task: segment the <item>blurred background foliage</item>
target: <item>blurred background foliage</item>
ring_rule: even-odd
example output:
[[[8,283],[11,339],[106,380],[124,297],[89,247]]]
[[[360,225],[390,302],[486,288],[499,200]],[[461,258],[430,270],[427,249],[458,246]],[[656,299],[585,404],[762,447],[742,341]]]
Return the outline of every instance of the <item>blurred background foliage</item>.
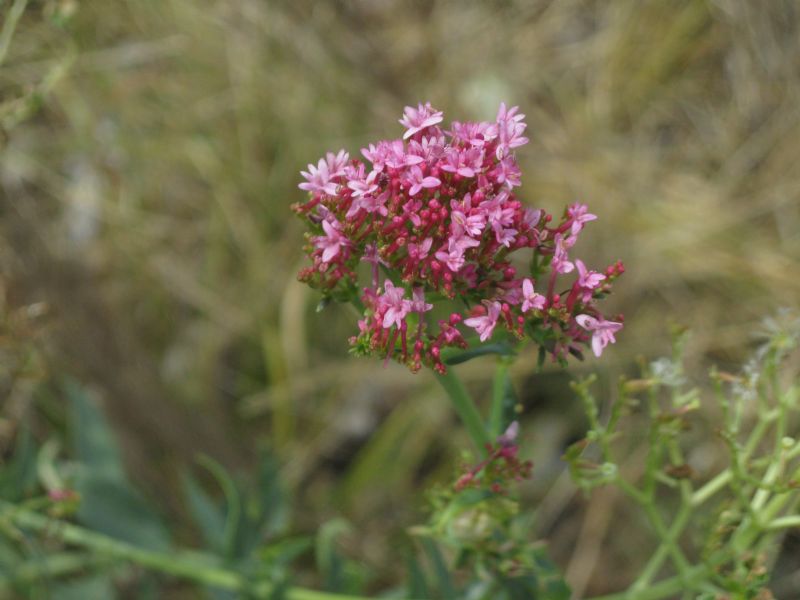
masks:
[[[322,523],[344,516],[354,527],[341,537],[344,548],[379,584],[394,581],[405,528],[422,519],[423,489],[449,478],[460,449],[469,444],[432,377],[347,356],[347,338],[355,330],[354,315],[334,305],[316,314],[317,295],[297,283],[303,229],[287,208],[300,197],[298,171],[328,150],[347,149],[353,156],[367,141],[399,135],[403,106],[429,100],[451,120],[491,119],[502,100],[526,112],[531,143],[517,152],[524,175],[521,197],[556,213],[568,202],[585,201],[599,217],[580,241],[595,268],[621,258],[627,266],[608,311],[625,313],[626,329],[602,361],[573,366],[572,373],[597,370],[608,386],[640,356],[653,357],[669,350],[668,322],[691,326],[690,365],[734,365],[753,348],[752,332],[765,314],[800,303],[800,7],[794,0],[416,1],[113,0],[0,0],[0,261],[2,292],[0,447],[5,461],[13,455],[25,421],[36,443],[73,436],[64,381],[77,381],[103,411],[120,441],[125,468],[179,540],[196,541],[203,535],[189,519],[181,476],[191,470],[211,493],[217,488],[195,459],[206,454],[234,473],[253,474],[265,452],[274,457],[293,504],[294,531],[312,532]],[[616,499],[601,494],[588,509],[564,478],[560,454],[584,427],[564,373],[550,366],[537,373],[533,354],[519,359],[513,372],[524,410],[523,431],[536,474],[525,495],[540,505],[534,536],[549,538],[554,557],[581,587],[599,592],[617,587],[639,543],[635,525],[608,534]],[[488,389],[493,362],[487,358],[460,370],[479,395]],[[599,555],[600,543],[613,544],[614,551]]]

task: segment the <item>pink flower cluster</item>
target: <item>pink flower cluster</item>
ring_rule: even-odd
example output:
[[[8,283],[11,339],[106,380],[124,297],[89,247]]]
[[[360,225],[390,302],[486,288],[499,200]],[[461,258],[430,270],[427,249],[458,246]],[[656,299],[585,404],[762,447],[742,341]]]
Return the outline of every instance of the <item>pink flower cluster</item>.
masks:
[[[358,335],[350,340],[356,352],[397,359],[416,371],[424,364],[444,373],[441,351],[446,347],[468,348],[467,333],[474,332],[483,343],[499,334],[521,340],[527,334],[558,361],[570,354],[581,356],[581,346],[589,345],[598,357],[623,324],[603,318],[595,302],[610,291],[611,282],[625,270],[619,262],[600,272],[592,270],[570,253],[585,225],[596,218],[583,203],[568,206],[558,223],[542,210],[525,207],[514,194],[522,179],[513,151],[526,143],[524,115],[502,103],[494,122],[453,122],[448,130],[440,128],[444,116],[428,103],[406,108],[400,123],[406,128],[402,139],[380,141],[361,150],[365,161],[350,158],[346,151],[328,154],[302,173],[305,181],[298,186],[310,194],[307,200],[292,207],[309,225],[306,250],[312,262],[298,277],[337,301],[352,301],[364,309]],[[560,278],[572,273],[573,281],[564,288]],[[359,286],[361,263],[367,285]]]

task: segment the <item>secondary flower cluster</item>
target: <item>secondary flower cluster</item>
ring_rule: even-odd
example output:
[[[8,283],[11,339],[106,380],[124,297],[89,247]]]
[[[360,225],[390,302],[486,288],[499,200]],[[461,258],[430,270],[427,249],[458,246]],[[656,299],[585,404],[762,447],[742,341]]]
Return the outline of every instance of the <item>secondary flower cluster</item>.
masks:
[[[468,348],[465,336],[472,330],[484,343],[503,330],[519,340],[528,335],[560,362],[569,354],[581,356],[581,346],[589,344],[598,357],[623,324],[603,318],[595,302],[610,291],[610,283],[625,270],[619,262],[598,273],[570,254],[584,225],[596,218],[583,203],[570,205],[558,222],[542,210],[525,207],[514,194],[522,179],[513,151],[526,143],[524,115],[502,103],[494,122],[453,122],[448,130],[440,128],[444,115],[428,103],[406,108],[400,123],[406,128],[402,139],[380,141],[361,150],[365,161],[350,158],[345,150],[328,154],[302,173],[305,181],[298,186],[309,194],[307,201],[293,205],[293,210],[309,224],[306,250],[312,262],[298,277],[335,300],[355,302],[363,311],[358,334],[350,340],[356,352],[394,358],[417,370],[424,364],[444,373],[441,351],[446,347]],[[572,273],[573,281],[564,288],[560,278]],[[367,285],[358,286],[361,270]]]
[[[531,460],[521,461],[518,457],[519,446],[516,441],[519,430],[518,422],[514,421],[501,436],[499,436],[494,444],[486,443],[487,458],[475,465],[467,466],[465,471],[455,483],[454,489],[457,493],[468,488],[487,489],[494,493],[504,495],[508,494],[508,485],[513,482],[518,482],[530,478],[533,465]]]

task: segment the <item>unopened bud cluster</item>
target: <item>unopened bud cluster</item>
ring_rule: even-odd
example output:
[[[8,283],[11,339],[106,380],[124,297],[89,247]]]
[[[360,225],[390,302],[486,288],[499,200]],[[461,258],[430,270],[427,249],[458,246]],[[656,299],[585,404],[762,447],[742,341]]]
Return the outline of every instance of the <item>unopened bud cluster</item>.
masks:
[[[509,427],[504,434],[498,437],[495,443],[490,443],[486,445],[487,458],[475,465],[467,466],[465,471],[456,482],[454,488],[456,492],[469,488],[486,489],[496,494],[504,495],[508,493],[508,485],[513,482],[518,482],[530,478],[533,466],[530,460],[521,461],[518,457],[519,446],[516,441],[519,428],[518,422],[514,421]]]
[[[310,194],[307,200],[292,207],[308,224],[306,251],[312,262],[298,277],[337,301],[354,301],[364,308],[358,334],[350,340],[356,352],[394,358],[416,371],[424,364],[444,373],[441,349],[468,346],[464,336],[472,329],[483,343],[501,329],[520,340],[528,334],[556,359],[563,361],[568,354],[581,355],[581,346],[590,345],[598,357],[623,324],[603,318],[595,302],[610,291],[611,282],[625,270],[619,262],[598,273],[569,254],[585,224],[597,218],[582,203],[568,206],[558,221],[544,211],[524,206],[515,193],[522,179],[513,151],[526,143],[524,115],[501,104],[495,122],[453,122],[448,130],[442,129],[443,114],[427,104],[407,107],[400,122],[405,128],[404,138],[373,143],[361,151],[365,161],[350,158],[344,150],[328,154],[301,174],[306,180],[298,186]],[[563,276],[570,274],[572,282],[563,284]]]

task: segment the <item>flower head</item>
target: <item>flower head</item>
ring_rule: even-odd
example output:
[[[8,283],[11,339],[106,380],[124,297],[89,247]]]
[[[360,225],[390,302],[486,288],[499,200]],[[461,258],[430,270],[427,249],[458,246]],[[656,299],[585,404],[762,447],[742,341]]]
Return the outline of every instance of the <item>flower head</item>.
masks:
[[[351,343],[356,353],[396,359],[415,371],[425,365],[444,373],[441,349],[468,347],[463,335],[468,328],[477,332],[482,343],[490,339],[497,328],[505,329],[513,340],[530,335],[561,363],[588,344],[598,355],[622,325],[603,319],[597,304],[623,270],[621,263],[596,272],[572,254],[583,225],[596,218],[584,204],[571,204],[558,220],[544,211],[526,206],[517,195],[522,179],[514,151],[527,143],[525,120],[519,109],[501,104],[494,122],[456,122],[443,129],[443,114],[428,103],[406,108],[400,122],[404,128],[401,138],[377,141],[363,147],[360,158],[350,158],[347,152],[329,153],[302,173],[300,188],[309,193],[305,201],[292,206],[311,231],[306,249],[312,264],[301,271],[300,279],[338,301],[359,300],[363,313]],[[530,259],[528,277],[517,275],[525,252]],[[567,295],[562,278],[578,269]],[[433,310],[450,318],[435,320]]]

